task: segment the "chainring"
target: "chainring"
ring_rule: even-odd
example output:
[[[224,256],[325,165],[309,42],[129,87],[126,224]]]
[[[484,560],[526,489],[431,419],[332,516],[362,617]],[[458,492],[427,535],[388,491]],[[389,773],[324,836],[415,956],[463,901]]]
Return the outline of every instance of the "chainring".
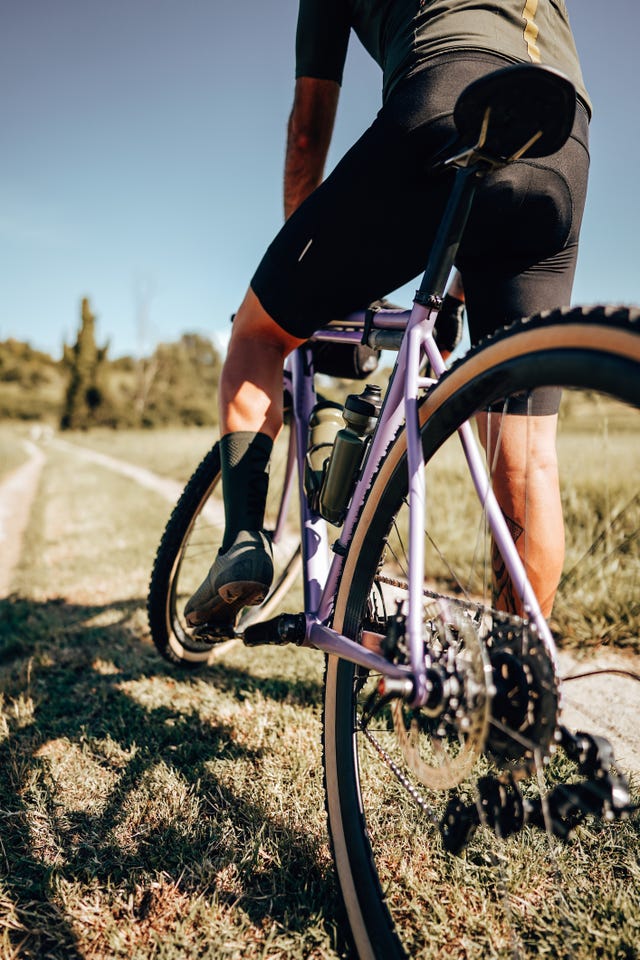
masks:
[[[486,749],[496,762],[516,778],[528,775],[534,771],[537,763],[551,752],[558,726],[560,702],[559,681],[550,658],[533,623],[524,621],[514,616],[493,612],[489,635],[484,640],[493,672],[495,691],[492,703],[492,716]]]

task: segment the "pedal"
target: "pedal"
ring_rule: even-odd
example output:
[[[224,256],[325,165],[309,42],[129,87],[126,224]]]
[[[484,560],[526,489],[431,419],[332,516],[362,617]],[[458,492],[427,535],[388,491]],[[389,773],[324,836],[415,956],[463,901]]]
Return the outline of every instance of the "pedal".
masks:
[[[289,643],[300,644],[306,637],[306,619],[304,614],[282,614],[270,620],[253,624],[247,627],[243,636],[243,642],[246,646],[271,645],[283,645]]]
[[[192,631],[192,635],[195,640],[213,645],[222,643],[231,639],[235,639],[238,635],[232,625],[228,624],[211,623],[209,624],[205,623],[195,627]]]

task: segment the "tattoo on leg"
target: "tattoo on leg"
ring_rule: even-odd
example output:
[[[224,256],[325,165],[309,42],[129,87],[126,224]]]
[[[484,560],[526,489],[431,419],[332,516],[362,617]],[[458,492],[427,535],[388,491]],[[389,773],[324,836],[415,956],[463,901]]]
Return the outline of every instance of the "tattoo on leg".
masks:
[[[512,613],[516,613],[518,609],[517,600],[512,583],[501,555],[497,548],[495,541],[492,541],[491,563],[492,569],[492,593],[493,605],[497,609]],[[516,543],[524,532],[524,528],[511,518],[503,514],[514,543]]]

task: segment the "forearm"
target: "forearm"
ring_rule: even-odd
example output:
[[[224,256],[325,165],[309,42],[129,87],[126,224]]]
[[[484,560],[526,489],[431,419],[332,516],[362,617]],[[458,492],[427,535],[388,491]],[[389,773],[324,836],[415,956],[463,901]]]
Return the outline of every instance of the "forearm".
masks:
[[[292,134],[290,122],[288,134],[284,179],[284,214],[286,220],[294,211],[316,188],[322,180],[326,156],[310,155],[305,136]]]
[[[288,126],[284,181],[284,210],[286,219],[322,181],[324,168],[333,130],[340,86],[333,81],[302,77],[297,80],[294,103]]]

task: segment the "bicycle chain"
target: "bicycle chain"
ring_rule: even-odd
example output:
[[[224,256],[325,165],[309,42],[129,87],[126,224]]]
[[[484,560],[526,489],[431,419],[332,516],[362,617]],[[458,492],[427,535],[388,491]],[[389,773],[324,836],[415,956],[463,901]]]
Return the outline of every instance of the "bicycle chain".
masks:
[[[366,727],[361,722],[358,718],[358,727],[370,743],[398,780],[401,785],[409,794],[419,807],[439,829],[440,827],[440,820],[436,815],[416,788],[411,783],[388,753]]]
[[[476,614],[481,614],[485,608],[482,605],[467,599],[460,599],[448,596],[445,597],[438,592],[423,588],[422,595],[426,598],[433,600],[446,600],[447,603],[460,608],[467,612],[472,611]],[[399,589],[401,589],[408,593],[409,589],[409,585],[406,581],[398,580],[385,575],[375,575],[375,582],[384,584]]]

